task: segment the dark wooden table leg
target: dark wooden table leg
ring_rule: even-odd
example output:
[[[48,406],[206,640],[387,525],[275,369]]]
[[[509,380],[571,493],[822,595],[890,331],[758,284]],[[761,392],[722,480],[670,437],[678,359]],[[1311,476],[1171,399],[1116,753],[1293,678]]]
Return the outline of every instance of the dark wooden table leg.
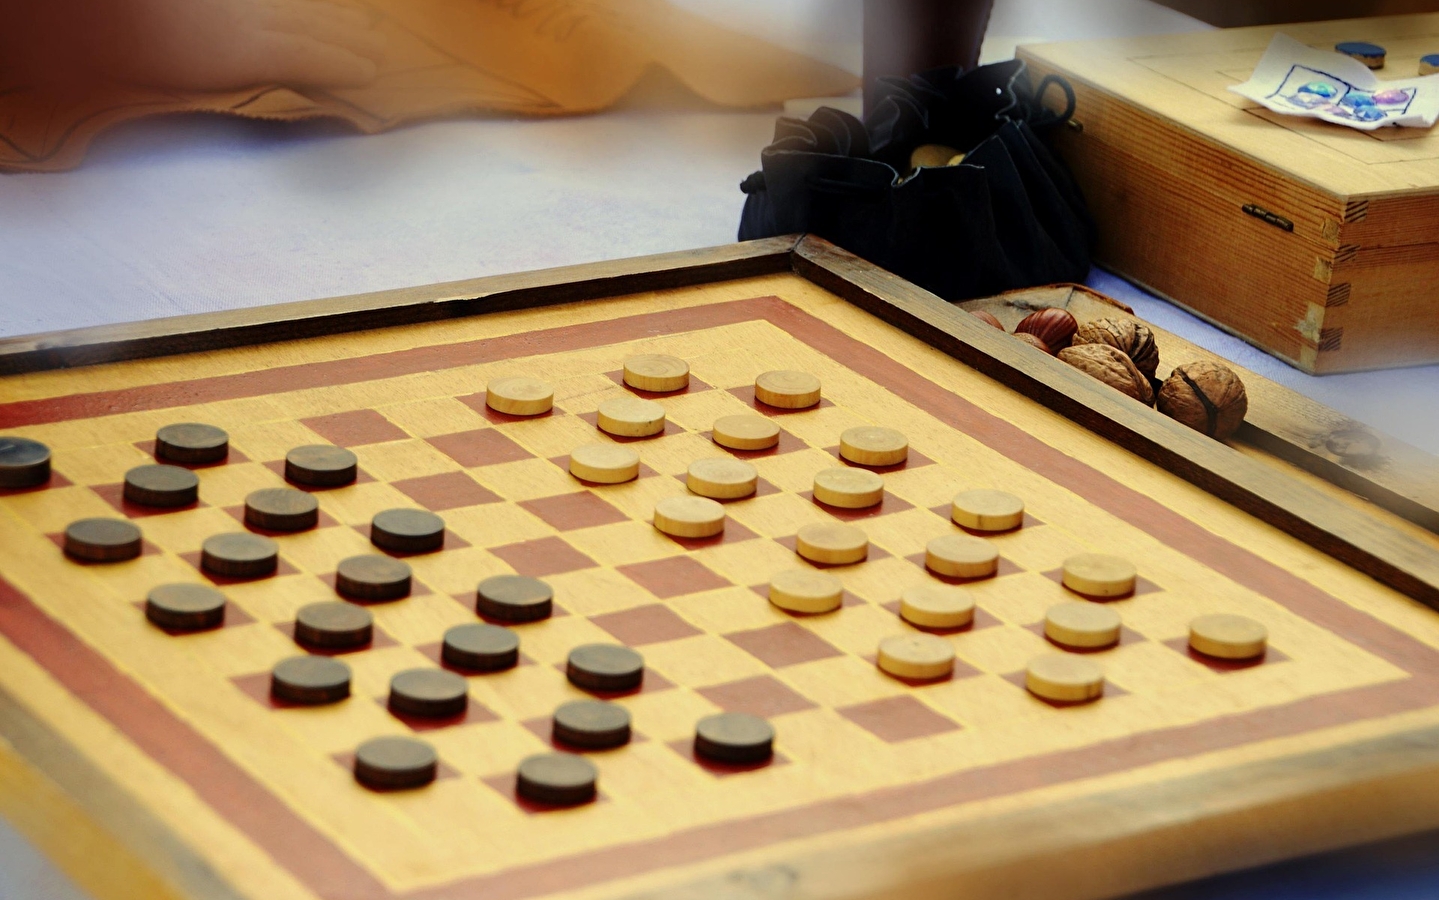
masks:
[[[879,77],[909,75],[928,69],[958,65],[967,69],[976,66],[992,6],[992,0],[864,0],[864,74],[866,110],[874,94],[873,83]]]

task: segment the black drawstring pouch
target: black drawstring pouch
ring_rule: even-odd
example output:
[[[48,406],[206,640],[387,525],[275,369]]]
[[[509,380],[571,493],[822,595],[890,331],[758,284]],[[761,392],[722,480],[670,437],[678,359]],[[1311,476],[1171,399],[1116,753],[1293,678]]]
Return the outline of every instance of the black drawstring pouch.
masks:
[[[774,142],[762,152],[762,168],[740,186],[747,195],[739,236],[743,241],[797,232],[816,234],[953,302],[1054,282],[1082,282],[1089,271],[1094,226],[1073,178],[1038,137],[1069,120],[1076,104],[1073,90],[1065,80],[1049,75],[1032,91],[1024,62],[1015,60],[970,70],[941,69],[904,79],[881,79],[882,96],[865,122],[836,109],[821,108],[807,120],[780,119]],[[910,154],[924,144],[946,145],[967,154],[961,164],[909,170]],[[1047,111],[1039,101],[1051,86],[1062,91],[1068,101],[1064,112]]]

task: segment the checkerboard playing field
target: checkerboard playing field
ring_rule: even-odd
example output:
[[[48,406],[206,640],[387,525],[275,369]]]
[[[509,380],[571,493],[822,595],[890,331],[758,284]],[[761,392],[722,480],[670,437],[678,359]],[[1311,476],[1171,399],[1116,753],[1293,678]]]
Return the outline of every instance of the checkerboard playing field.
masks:
[[[1289,740],[1429,709],[1439,696],[1439,628],[1418,607],[1391,591],[789,275],[578,305],[26,377],[0,406],[0,429],[53,447],[53,477],[46,487],[0,495],[0,683],[70,740],[242,897],[527,897],[639,890],[683,869],[699,873],[781,847],[853,842],[879,827],[906,830],[1012,802],[1039,803],[1177,767],[1196,773]],[[410,597],[373,605],[374,641],[337,656],[353,669],[353,696],[337,704],[304,709],[270,699],[270,668],[303,651],[292,639],[297,609],[336,597],[337,563],[370,552],[370,519],[388,508],[428,509],[445,520],[443,549],[401,556],[414,570]],[[610,698],[633,716],[629,745],[586,754],[600,771],[596,802],[553,810],[517,798],[514,772],[522,759],[552,749],[551,716],[561,704],[590,696],[565,680],[567,653],[588,643],[623,643],[645,657],[643,686]],[[536,577],[554,587],[553,617],[519,625],[521,664],[507,671],[468,675],[467,711],[439,721],[395,716],[384,703],[391,676],[409,668],[438,668],[445,629],[474,622],[477,583],[504,573]],[[1084,705],[1046,704],[1024,688],[1028,661],[1060,650],[1044,637],[1046,611],[1077,596],[1060,584],[1063,561],[1083,552],[1119,555],[1138,565],[1138,589],[1105,605],[1123,620],[1118,645],[1084,654],[1106,677],[1104,697]],[[316,528],[278,535],[279,569],[268,577],[226,580],[199,568],[200,544],[215,534],[244,531],[243,501],[253,490],[282,487],[286,452],[313,443],[349,448],[359,460],[356,484],[312,491],[320,506]],[[875,666],[881,639],[919,632],[897,614],[905,589],[936,583],[963,584],[978,606],[971,626],[934,631],[956,654],[953,675],[935,682],[901,681]],[[230,432],[228,461],[198,466],[199,502],[170,511],[131,505],[121,495],[125,471],[152,461],[156,429],[177,422],[209,422]],[[865,562],[821,569],[843,582],[842,608],[826,615],[789,615],[766,600],[769,578],[788,569],[819,569],[796,555],[796,534],[816,522],[855,525],[871,542]],[[946,580],[924,566],[929,541],[965,532],[950,519],[953,497],[986,488],[1021,496],[1027,509],[1019,529],[980,537],[1001,556],[996,576]],[[759,472],[755,496],[725,502],[726,530],[716,538],[671,539],[650,523],[657,501],[686,494],[686,469],[704,458],[743,459]],[[883,504],[855,510],[825,506],[810,496],[816,471],[841,466],[840,433],[859,425],[896,428],[911,442],[907,462],[882,468]],[[374,792],[352,777],[355,747],[384,735],[418,736],[439,752],[439,779],[418,791]],[[775,756],[766,764],[725,766],[694,757],[695,722],[719,712],[754,713],[775,726]],[[171,634],[147,622],[141,603],[154,586],[177,581],[213,585],[229,599],[223,628]],[[84,517],[128,517],[144,531],[144,554],[128,562],[84,565],[61,555],[60,532]],[[1268,628],[1269,652],[1257,661],[1223,662],[1189,651],[1190,621],[1209,613],[1240,613]],[[592,443],[620,443],[640,453],[640,477],[618,485],[582,483],[567,471],[570,452]],[[668,424],[651,438],[614,439],[595,426],[602,402],[635,395],[662,404]],[[540,377],[555,387],[553,411],[529,419],[487,407],[484,385],[504,376]],[[755,376],[778,368],[813,373],[824,386],[820,406],[786,411],[755,401]],[[681,393],[653,394],[626,387],[621,366],[635,354],[666,354],[689,362],[692,380]],[[732,452],[711,440],[716,419],[760,413],[782,429],[774,449]]]

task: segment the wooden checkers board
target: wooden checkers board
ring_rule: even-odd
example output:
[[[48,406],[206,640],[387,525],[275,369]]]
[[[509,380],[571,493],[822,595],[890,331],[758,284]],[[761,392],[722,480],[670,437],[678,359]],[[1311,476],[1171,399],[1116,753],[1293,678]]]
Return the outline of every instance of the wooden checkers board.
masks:
[[[8,347],[0,417],[0,431],[48,443],[55,457],[49,484],[0,496],[0,810],[98,896],[380,900],[570,897],[946,896],[961,877],[976,897],[1105,895],[1435,823],[1439,816],[1439,617],[1404,594],[1433,600],[1438,554],[1171,422],[821,241],[785,239],[675,256],[157,326],[109,343],[101,332]],[[273,702],[267,694],[271,666],[300,652],[290,633],[299,607],[334,600],[337,562],[369,551],[370,518],[396,506],[430,509],[447,523],[443,550],[405,556],[415,578],[409,598],[375,605],[372,644],[337,656],[354,672],[350,699],[313,709]],[[1018,494],[1028,510],[1019,530],[984,537],[1002,556],[997,576],[965,584],[978,606],[971,626],[938,633],[957,655],[952,677],[926,684],[893,679],[874,664],[881,639],[914,632],[896,613],[905,588],[941,581],[923,568],[926,543],[952,533],[950,499],[976,487]],[[632,715],[630,744],[586,755],[598,768],[598,798],[576,808],[550,809],[516,797],[519,761],[551,750],[550,717],[559,705],[590,696],[565,681],[566,654],[588,643],[626,644],[645,657],[642,687],[606,696]],[[444,631],[474,621],[477,583],[513,572],[553,586],[554,616],[516,626],[522,660],[512,670],[470,675],[467,711],[435,722],[395,716],[384,701],[393,674],[439,666]],[[1060,585],[1063,560],[1087,552],[1123,555],[1139,566],[1138,590],[1110,604],[1124,622],[1118,646],[1085,655],[1107,678],[1104,697],[1086,705],[1047,704],[1024,690],[1027,661],[1057,649],[1042,636],[1047,609],[1076,597]],[[328,442],[358,456],[358,483],[320,491],[317,528],[281,535],[278,572],[254,580],[211,579],[196,566],[201,542],[242,528],[244,496],[279,486],[288,449]],[[598,404],[635,393],[623,385],[623,360],[638,353],[672,354],[691,366],[688,389],[659,397],[669,423],[661,436],[625,442],[642,456],[641,477],[624,485],[585,485],[566,471],[571,449],[610,439],[595,428]],[[118,492],[125,470],[150,461],[156,428],[181,420],[218,424],[231,434],[228,461],[199,468],[199,504],[165,512],[128,507]],[[789,616],[765,600],[772,574],[809,566],[794,553],[797,530],[818,522],[858,526],[871,541],[867,562],[824,569],[844,585],[843,607],[827,615]],[[693,460],[727,455],[755,465],[757,496],[729,503],[722,537],[672,540],[649,523],[656,501],[681,494]],[[910,439],[908,462],[884,469],[885,502],[870,510],[825,509],[808,496],[816,470],[839,466],[839,434],[861,424],[896,428]],[[383,736],[419,737],[438,750],[438,780],[417,790],[371,791],[352,777],[355,747]],[[695,759],[695,723],[724,711],[763,716],[777,733],[770,762],[728,766]],[[162,582],[214,584],[230,601],[223,628],[177,636],[148,623],[141,604]],[[56,538],[72,519],[128,516],[144,531],[144,555],[125,563],[83,565],[62,556]],[[1238,613],[1263,623],[1271,641],[1263,660],[1225,664],[1187,651],[1189,621],[1205,613]],[[538,374],[555,385],[554,411],[528,420],[493,412],[482,394],[489,378]],[[782,367],[816,374],[825,399],[807,411],[767,409],[752,399],[757,374]],[[782,428],[777,448],[731,454],[706,434],[719,416],[765,414]],[[208,351],[41,372],[54,363],[204,346]],[[266,344],[267,314],[303,340]],[[1183,479],[1152,460],[1187,457]],[[1247,500],[1244,511],[1191,482]],[[1124,439],[1133,451],[1064,417]],[[463,317],[424,322],[439,307]]]
[[[1325,373],[1439,362],[1439,300],[1429,286],[1439,273],[1434,254],[1435,223],[1439,221],[1439,134],[1433,129],[1388,127],[1366,132],[1298,116],[1281,115],[1227,89],[1248,79],[1277,32],[1327,52],[1346,41],[1374,42],[1387,49],[1387,63],[1374,74],[1382,81],[1417,78],[1422,57],[1439,52],[1439,13],[1031,45],[1019,50],[1037,80],[1053,73],[1072,83],[1077,99],[1073,121],[1054,135],[1061,155],[1073,170],[1100,227],[1096,259],[1106,266],[1175,301],[1307,372]],[[1063,105],[1062,92],[1052,89],[1046,102]]]

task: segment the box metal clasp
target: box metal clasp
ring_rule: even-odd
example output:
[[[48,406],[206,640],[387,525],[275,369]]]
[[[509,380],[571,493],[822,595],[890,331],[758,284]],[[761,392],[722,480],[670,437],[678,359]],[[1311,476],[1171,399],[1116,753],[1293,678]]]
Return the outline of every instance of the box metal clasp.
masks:
[[[1250,202],[1242,207],[1244,213],[1285,231],[1293,233],[1295,224],[1290,220]]]

